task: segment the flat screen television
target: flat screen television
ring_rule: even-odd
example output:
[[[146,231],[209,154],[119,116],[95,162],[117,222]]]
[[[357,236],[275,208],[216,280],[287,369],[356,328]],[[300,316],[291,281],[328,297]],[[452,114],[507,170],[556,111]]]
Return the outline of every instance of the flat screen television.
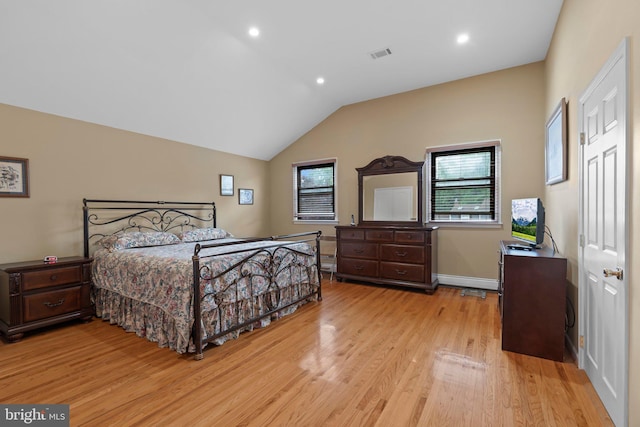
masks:
[[[544,240],[545,228],[545,213],[543,205],[539,198],[527,198],[525,199],[516,199],[512,200],[511,224],[511,234],[513,239],[528,243],[528,246],[523,246],[523,248],[535,248],[542,244]]]

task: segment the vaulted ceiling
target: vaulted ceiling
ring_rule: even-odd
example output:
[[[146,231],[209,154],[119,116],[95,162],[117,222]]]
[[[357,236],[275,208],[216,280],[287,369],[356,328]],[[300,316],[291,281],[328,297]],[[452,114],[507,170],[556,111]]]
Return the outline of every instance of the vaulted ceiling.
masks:
[[[326,0],[319,2],[295,0],[0,0],[0,103],[26,108],[268,161],[341,106],[545,59],[563,0]],[[469,40],[459,45],[457,37],[467,33]],[[248,34],[252,26],[261,32],[256,38]],[[374,58],[381,51],[391,54]]]

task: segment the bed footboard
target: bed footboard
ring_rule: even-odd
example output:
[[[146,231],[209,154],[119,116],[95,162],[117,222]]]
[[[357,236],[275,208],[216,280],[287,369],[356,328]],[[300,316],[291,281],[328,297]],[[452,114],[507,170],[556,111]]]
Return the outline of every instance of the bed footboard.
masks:
[[[247,239],[239,241],[205,245],[196,245],[193,257],[193,296],[194,323],[192,337],[195,348],[195,359],[200,360],[204,357],[203,352],[205,345],[233,334],[252,329],[258,323],[268,322],[274,317],[294,311],[298,306],[314,299],[322,301],[320,270],[320,241],[321,231],[315,231],[260,239]],[[210,249],[216,250],[215,256],[205,254]],[[247,249],[247,244],[253,244],[255,248]]]

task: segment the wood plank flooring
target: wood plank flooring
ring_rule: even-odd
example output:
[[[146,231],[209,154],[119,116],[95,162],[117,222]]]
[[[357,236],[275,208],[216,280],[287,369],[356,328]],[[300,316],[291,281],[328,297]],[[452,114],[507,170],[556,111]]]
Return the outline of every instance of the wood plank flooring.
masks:
[[[458,289],[440,287],[433,296],[408,290],[324,281],[323,302],[307,304],[292,315],[221,346],[208,348],[202,361],[164,349],[98,319],[86,324],[75,323],[27,334],[21,342],[13,344],[0,343],[0,403],[70,403],[71,426],[428,426],[604,426],[613,425],[587,378],[567,356],[562,363],[502,351],[496,294],[488,293],[486,300],[473,296],[461,296]]]

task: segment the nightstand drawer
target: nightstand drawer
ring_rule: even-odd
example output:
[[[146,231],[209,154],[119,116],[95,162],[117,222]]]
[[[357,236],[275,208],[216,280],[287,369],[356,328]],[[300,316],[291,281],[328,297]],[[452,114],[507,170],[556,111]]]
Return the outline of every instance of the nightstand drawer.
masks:
[[[24,322],[28,322],[51,317],[79,310],[81,307],[81,287],[77,286],[60,290],[53,291],[24,296]]]
[[[49,268],[45,270],[31,271],[23,273],[22,283],[23,291],[38,289],[62,285],[68,284],[79,283],[82,281],[82,265],[75,265],[77,266]]]

